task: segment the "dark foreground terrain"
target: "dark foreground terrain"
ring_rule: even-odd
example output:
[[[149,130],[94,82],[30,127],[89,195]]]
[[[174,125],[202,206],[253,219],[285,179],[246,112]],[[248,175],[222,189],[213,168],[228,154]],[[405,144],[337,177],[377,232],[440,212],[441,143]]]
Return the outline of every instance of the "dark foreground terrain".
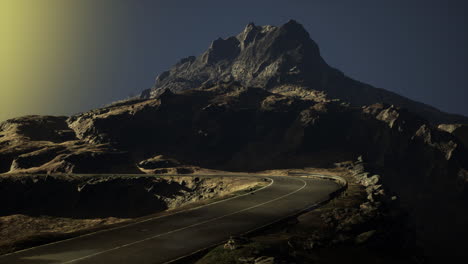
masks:
[[[122,224],[126,224],[169,212],[186,209],[219,199],[223,199],[237,193],[262,187],[267,184],[259,177],[241,177],[234,175],[223,177],[212,175],[179,176],[143,175],[8,175],[0,178],[0,201],[2,201],[2,210],[0,214],[0,254],[10,253],[19,250],[72,237]]]
[[[230,199],[170,215],[152,218],[129,225],[60,242],[0,257],[0,263],[164,263],[218,243],[224,240],[231,235],[239,235],[275,221],[289,215],[297,212],[314,204],[328,199],[329,194],[339,189],[340,185],[330,181],[293,177],[269,176],[270,184],[259,190]]]

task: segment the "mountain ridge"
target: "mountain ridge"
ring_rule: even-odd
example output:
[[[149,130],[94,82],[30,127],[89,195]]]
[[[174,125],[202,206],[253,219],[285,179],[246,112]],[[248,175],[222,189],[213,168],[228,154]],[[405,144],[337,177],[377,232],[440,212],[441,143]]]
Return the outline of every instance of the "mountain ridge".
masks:
[[[238,82],[244,86],[262,88],[277,93],[290,93],[294,94],[293,90],[300,90],[304,93],[320,93],[329,99],[339,99],[356,106],[363,106],[375,103],[384,103],[405,108],[420,115],[432,123],[468,123],[468,117],[456,114],[445,113],[430,105],[415,101],[393,92],[352,79],[339,70],[328,65],[321,56],[319,47],[303,26],[293,19],[280,26],[260,26],[250,23],[237,35],[223,39],[219,38],[212,42],[209,48],[198,57],[190,56],[181,60],[168,70],[157,76],[154,86],[142,92],[139,98],[155,98],[167,88],[176,93],[184,90],[212,86],[216,84],[230,82]]]

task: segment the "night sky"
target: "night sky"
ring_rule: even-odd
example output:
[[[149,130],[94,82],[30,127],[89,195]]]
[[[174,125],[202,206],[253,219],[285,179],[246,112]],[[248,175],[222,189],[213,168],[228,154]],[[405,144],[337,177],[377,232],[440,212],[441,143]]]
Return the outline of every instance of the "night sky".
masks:
[[[234,35],[242,31],[247,23],[280,25],[293,18],[303,25],[320,47],[323,56],[328,63],[353,78],[434,106],[444,111],[468,115],[468,0],[307,0],[269,1],[173,0],[166,1],[132,0],[87,0],[73,1],[51,0],[0,0],[0,120],[27,114],[68,115],[87,110],[136,94],[152,85],[157,74],[167,69],[183,57],[202,54],[214,39]]]

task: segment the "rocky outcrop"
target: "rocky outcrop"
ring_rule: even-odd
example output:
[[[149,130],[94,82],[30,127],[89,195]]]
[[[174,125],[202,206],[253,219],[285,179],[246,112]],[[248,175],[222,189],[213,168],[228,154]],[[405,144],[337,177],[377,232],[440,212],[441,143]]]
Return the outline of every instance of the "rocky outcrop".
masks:
[[[468,220],[468,214],[462,208],[466,207],[466,193],[456,191],[444,194],[442,190],[448,188],[446,183],[439,182],[440,179],[435,179],[437,173],[442,173],[446,178],[450,173],[449,165],[441,165],[439,160],[430,166],[438,167],[447,166],[445,170],[440,171],[436,170],[429,174],[423,174],[421,169],[418,175],[415,171],[407,172],[403,169],[396,172],[391,166],[382,167],[372,163],[365,163],[361,161],[355,163],[349,168],[357,182],[364,186],[367,194],[367,201],[360,205],[359,210],[349,209],[343,220],[343,214],[338,214],[339,218],[333,215],[331,217],[335,221],[338,231],[358,227],[368,228],[374,224],[368,224],[374,222],[380,218],[368,215],[376,214],[387,224],[381,225],[381,230],[377,230],[386,242],[391,241],[404,244],[407,249],[413,251],[421,251],[420,254],[430,258],[438,256],[465,256],[465,243],[468,229],[465,224]],[[458,182],[457,186],[451,185],[456,189],[460,186],[468,186],[456,175],[452,175],[452,181]],[[356,243],[370,234],[369,230],[355,237]],[[408,169],[409,164],[401,162],[401,167]],[[382,176],[374,174],[377,170]],[[404,239],[398,242],[394,239]],[[459,173],[466,170],[462,168]]]
[[[1,138],[3,142],[10,137],[14,137],[15,140],[26,139],[33,141],[47,141],[57,143],[73,140],[76,138],[74,131],[69,128],[66,122],[67,117],[61,116],[62,117],[50,116],[39,116],[36,115],[32,116],[27,116],[10,119],[0,124],[0,131],[2,131],[2,136]]]
[[[338,70],[329,66],[320,55],[319,47],[310,37],[307,31],[296,21],[292,20],[281,26],[257,26],[252,23],[248,24],[242,32],[237,35],[224,39],[219,38],[213,42],[206,52],[197,57],[192,56],[181,60],[169,70],[164,72],[157,77],[153,88],[145,91],[141,94],[140,98],[156,98],[167,89],[177,93],[185,90],[222,83],[235,81],[246,87],[256,87],[283,94],[292,95],[317,101],[339,99],[350,103],[356,106],[368,105],[381,102],[409,109],[433,123],[468,123],[468,118],[463,116],[444,113],[431,106],[416,102],[394,93],[351,79]]]
[[[167,90],[156,98],[145,100],[138,100],[110,106],[73,116],[67,119],[60,118],[61,125],[37,139],[17,129],[19,121],[7,121],[1,125],[0,138],[3,172],[28,172],[123,173],[139,171],[137,164],[154,168],[181,164],[232,171],[251,171],[280,168],[332,166],[336,162],[355,159],[360,156],[373,167],[380,177],[372,176],[361,180],[368,187],[368,200],[377,202],[383,191],[378,185],[383,184],[390,190],[398,195],[400,201],[412,212],[415,225],[424,227],[423,237],[425,242],[437,244],[431,237],[452,241],[451,234],[464,232],[464,222],[454,223],[446,219],[464,219],[462,208],[466,207],[468,159],[467,151],[456,137],[434,127],[424,119],[409,111],[392,105],[378,104],[362,107],[354,107],[340,101],[329,100],[317,101],[279,94],[258,88],[247,88],[235,82],[173,93]],[[74,130],[75,137],[68,141],[61,139],[55,129],[65,129]],[[49,117],[32,118],[26,117],[24,122],[30,126],[42,126]],[[374,217],[371,205],[366,205],[358,211],[368,211],[370,217]],[[359,224],[362,218],[350,218],[349,222]],[[50,131],[49,126],[38,131]],[[444,223],[443,229],[434,223]],[[441,220],[440,215],[450,216]]]
[[[166,168],[177,167],[181,165],[177,160],[165,157],[162,155],[158,155],[154,157],[149,159],[144,160],[138,163],[138,167],[149,170],[153,169],[162,168]]]
[[[8,120],[0,124],[0,173],[8,172],[13,173],[96,173],[104,172],[135,173],[140,172],[134,164],[129,162],[128,156],[126,152],[117,150],[108,144],[90,144],[80,140],[75,136],[75,131],[70,128],[67,123],[67,117],[39,116],[27,116]]]
[[[441,124],[437,127],[442,130],[450,133],[453,135],[468,149],[468,125],[466,124]]]
[[[251,188],[258,185],[261,180],[236,178],[189,177],[185,176],[173,177],[133,176],[118,175],[110,176],[92,175],[88,176],[40,175],[11,175],[0,177],[0,200],[2,204],[1,216],[17,214],[22,214],[34,216],[42,215],[79,218],[113,217],[136,217],[178,207],[192,202],[219,197],[241,190]]]
[[[1,149],[1,155],[10,155],[8,159],[3,159],[5,170],[13,172],[20,169],[38,168],[46,164],[50,172],[119,172],[137,170],[137,165],[166,167],[161,163],[154,164],[151,159],[158,155],[164,155],[168,159],[174,159],[183,164],[217,169],[236,170],[257,170],[329,164],[337,160],[329,159],[327,153],[341,159],[353,159],[360,155],[383,167],[401,168],[405,174],[415,173],[440,180],[448,189],[461,188],[456,180],[459,168],[466,168],[466,155],[458,140],[449,134],[434,128],[423,119],[399,107],[377,104],[361,108],[351,107],[339,101],[327,101],[317,102],[269,92],[258,88],[246,88],[238,83],[229,83],[185,91],[176,94],[167,90],[157,98],[101,108],[65,119],[61,122],[74,131],[76,138],[65,142],[37,141],[7,129],[0,132],[8,136],[0,138],[5,147]]]

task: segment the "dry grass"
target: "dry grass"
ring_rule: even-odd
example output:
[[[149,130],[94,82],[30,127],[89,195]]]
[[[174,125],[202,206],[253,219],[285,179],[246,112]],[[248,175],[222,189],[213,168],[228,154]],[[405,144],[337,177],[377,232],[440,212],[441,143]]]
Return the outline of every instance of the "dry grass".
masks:
[[[51,242],[79,235],[88,232],[113,226],[128,221],[128,219],[117,218],[113,217],[94,219],[77,219],[61,217],[39,216],[30,216],[19,214],[4,216],[0,217],[0,246],[0,254],[3,254],[40,244]]]
[[[4,216],[0,216],[0,254],[4,254],[26,248],[73,237],[92,232],[146,219],[157,216],[164,215],[206,204],[247,192],[260,187],[266,184],[260,177],[256,178],[236,177],[220,177],[198,176],[160,176],[172,181],[188,181],[194,177],[198,177],[204,181],[204,185],[207,189],[214,188],[222,181],[223,189],[212,193],[207,193],[201,200],[193,201],[185,201],[177,202],[171,205],[168,210],[137,218],[122,218],[110,217],[87,219],[81,219],[65,217],[41,216],[32,216],[21,214],[17,214]]]

